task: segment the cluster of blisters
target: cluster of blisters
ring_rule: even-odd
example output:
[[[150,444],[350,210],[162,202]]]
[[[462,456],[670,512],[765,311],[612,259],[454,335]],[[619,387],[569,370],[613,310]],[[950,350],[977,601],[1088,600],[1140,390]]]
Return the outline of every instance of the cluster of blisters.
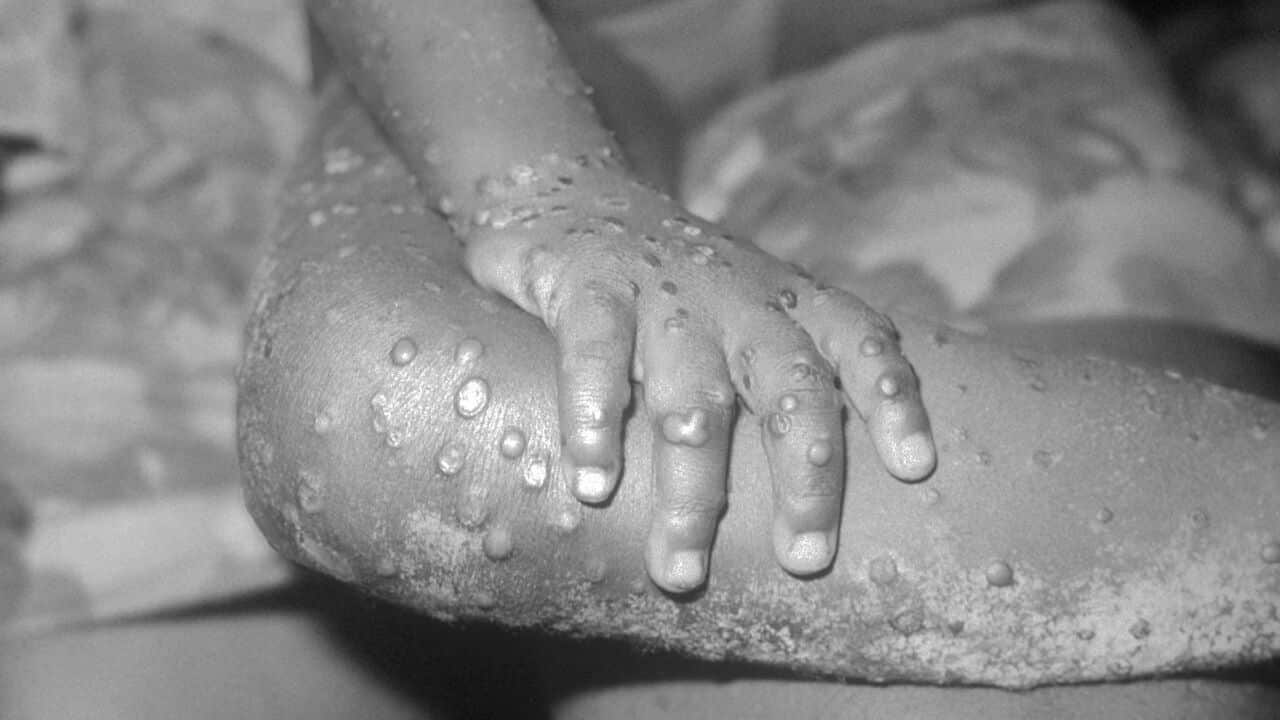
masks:
[[[525,488],[534,491],[543,491],[551,478],[551,459],[546,453],[530,452],[528,434],[518,426],[506,426],[492,446],[500,457],[513,462],[525,461],[519,475]],[[460,487],[454,509],[457,520],[462,527],[475,530],[489,523],[490,502],[489,489],[476,477],[474,482]],[[492,392],[488,381],[479,375],[467,373],[453,393],[453,410],[460,419],[471,420],[480,417],[490,405]],[[439,447],[434,458],[434,468],[439,475],[448,478],[459,475],[467,463],[470,450],[469,445],[456,437],[447,440]],[[511,528],[503,524],[496,524],[486,530],[481,546],[485,556],[496,563],[512,556],[514,542]],[[476,365],[487,349],[478,339],[468,337],[458,342],[453,351],[453,363],[465,373]],[[581,522],[581,510],[576,502],[550,508],[548,523],[562,534],[573,533]],[[392,364],[400,368],[411,364],[420,352],[412,338],[405,336],[394,342],[389,355]],[[381,433],[387,429],[386,408],[390,402],[384,393],[377,393],[373,401],[376,410],[375,425]],[[691,439],[696,439],[699,417],[685,418],[690,425],[679,432],[688,433]]]
[[[541,217],[565,214],[567,207],[554,199],[575,185],[575,174],[586,169],[596,169],[618,166],[617,156],[611,148],[605,147],[593,153],[579,155],[570,160],[553,153],[543,156],[537,167],[525,164],[517,164],[501,175],[479,177],[474,184],[479,206],[469,217],[470,228],[504,229],[517,225],[531,228]],[[598,204],[614,210],[624,211],[630,208],[629,201],[613,202],[621,196],[612,195],[598,197]]]

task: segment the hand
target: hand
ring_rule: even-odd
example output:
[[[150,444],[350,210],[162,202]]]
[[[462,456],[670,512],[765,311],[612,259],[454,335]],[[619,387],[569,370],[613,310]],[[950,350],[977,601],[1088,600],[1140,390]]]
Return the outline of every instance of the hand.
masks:
[[[536,168],[521,165],[502,178],[484,180],[480,189],[486,204],[462,228],[467,264],[477,282],[500,293],[545,321],[560,347],[559,410],[565,473],[577,498],[586,503],[607,502],[615,488],[622,464],[621,430],[633,380],[641,385],[654,431],[655,503],[645,562],[658,586],[673,592],[689,591],[703,584],[717,521],[725,507],[730,437],[739,398],[762,422],[762,439],[770,463],[775,501],[773,541],[777,561],[792,574],[808,575],[827,569],[836,552],[844,478],[843,398],[847,398],[867,426],[881,462],[900,480],[920,480],[935,468],[936,454],[914,372],[902,355],[892,322],[846,292],[819,287],[801,272],[687,214],[669,198],[632,180],[607,161],[548,157]]]

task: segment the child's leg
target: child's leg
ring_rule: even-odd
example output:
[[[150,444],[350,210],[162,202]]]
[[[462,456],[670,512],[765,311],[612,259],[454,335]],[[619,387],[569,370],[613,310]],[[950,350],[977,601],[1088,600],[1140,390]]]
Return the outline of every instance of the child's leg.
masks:
[[[1207,385],[1100,360],[1068,361],[1013,352],[913,322],[904,324],[904,341],[924,373],[943,453],[937,474],[921,487],[896,484],[874,467],[852,464],[846,471],[848,528],[830,574],[800,583],[767,561],[770,496],[766,452],[749,434],[734,442],[729,511],[717,535],[712,581],[697,603],[678,603],[650,589],[637,554],[649,515],[652,426],[640,420],[627,425],[626,481],[608,506],[585,509],[575,501],[558,465],[554,341],[539,322],[467,280],[459,248],[443,223],[423,209],[411,181],[361,113],[334,100],[298,170],[249,334],[239,411],[242,457],[252,512],[280,551],[329,573],[431,613],[656,643],[707,657],[738,657],[851,676],[1021,685],[1195,669],[1267,656],[1280,650],[1280,487],[1279,407]],[[820,465],[829,457],[816,445],[806,460]],[[768,432],[785,436],[789,423],[775,419]],[[851,450],[867,451],[865,437],[852,434]],[[673,436],[697,430],[673,422]]]

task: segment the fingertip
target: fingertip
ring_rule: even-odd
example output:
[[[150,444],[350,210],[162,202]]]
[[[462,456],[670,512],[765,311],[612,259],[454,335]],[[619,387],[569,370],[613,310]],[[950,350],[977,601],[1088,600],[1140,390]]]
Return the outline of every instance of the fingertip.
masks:
[[[612,468],[593,465],[573,466],[571,462],[566,470],[571,481],[572,492],[579,501],[588,504],[598,504],[606,502],[612,496],[617,484],[617,471]]]
[[[898,479],[909,482],[917,482],[925,479],[933,472],[937,464],[937,453],[931,434],[925,431],[920,431],[910,435],[896,443],[893,452],[891,473]]]
[[[893,476],[905,482],[918,482],[925,479],[935,470],[937,463],[937,453],[924,409],[919,403],[890,401],[879,406],[867,426],[881,462]]]
[[[671,551],[665,537],[655,529],[654,534],[650,537],[646,554],[646,567],[651,580],[664,591],[675,594],[687,593],[697,589],[704,585],[707,579],[707,560],[708,554],[706,550],[691,549]]]
[[[790,574],[802,577],[809,576],[823,572],[829,568],[834,559],[836,544],[836,531],[810,531],[794,533],[784,521],[779,521],[775,526],[774,538],[775,554],[780,565]]]
[[[684,593],[694,590],[701,586],[706,580],[706,553],[702,551],[688,550],[672,553],[667,560],[662,582],[658,583],[664,588],[672,592]]]

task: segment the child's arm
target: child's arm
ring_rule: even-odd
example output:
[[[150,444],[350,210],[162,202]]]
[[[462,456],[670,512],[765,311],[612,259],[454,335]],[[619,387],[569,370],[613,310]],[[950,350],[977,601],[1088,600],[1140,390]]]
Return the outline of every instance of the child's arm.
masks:
[[[886,482],[881,469],[865,463],[846,467],[842,546],[829,573],[801,584],[776,569],[767,553],[773,498],[760,477],[770,462],[745,421],[732,451],[732,507],[716,536],[713,577],[696,603],[678,603],[649,590],[635,548],[649,533],[651,445],[660,442],[640,403],[627,428],[627,467],[611,504],[583,511],[556,471],[555,344],[541,322],[477,288],[464,271],[456,241],[440,218],[428,213],[364,113],[343,94],[331,96],[288,185],[272,252],[263,269],[239,378],[239,444],[249,509],[274,546],[291,559],[437,617],[477,619],[573,637],[592,635],[668,648],[714,660],[737,658],[850,678],[1020,686],[1142,677],[1267,659],[1280,653],[1280,405],[1117,362],[1021,353],[903,318],[904,342],[930,382],[924,387],[944,452],[937,472],[924,487]],[[457,413],[457,390],[487,382],[486,403],[468,418]],[[346,172],[325,174],[329,157],[363,159]],[[855,453],[872,453],[868,439],[855,432],[848,440]]]
[[[844,478],[842,400],[845,395],[866,422],[879,457],[895,476],[922,479],[935,467],[935,452],[914,372],[901,354],[892,323],[847,293],[818,287],[806,276],[688,214],[668,197],[634,180],[609,133],[602,127],[579,80],[532,3],[507,0],[311,0],[310,8],[348,76],[430,198],[453,225],[465,246],[466,266],[476,280],[544,320],[560,346],[558,397],[564,461],[575,495],[588,503],[608,500],[621,472],[621,429],[634,378],[643,386],[649,420],[654,428],[655,508],[646,556],[650,574],[666,590],[685,591],[701,585],[716,524],[725,504],[727,463],[738,397],[763,420],[762,437],[773,477],[776,514],[772,539],[778,560],[792,573],[809,574],[828,568],[835,551]]]

